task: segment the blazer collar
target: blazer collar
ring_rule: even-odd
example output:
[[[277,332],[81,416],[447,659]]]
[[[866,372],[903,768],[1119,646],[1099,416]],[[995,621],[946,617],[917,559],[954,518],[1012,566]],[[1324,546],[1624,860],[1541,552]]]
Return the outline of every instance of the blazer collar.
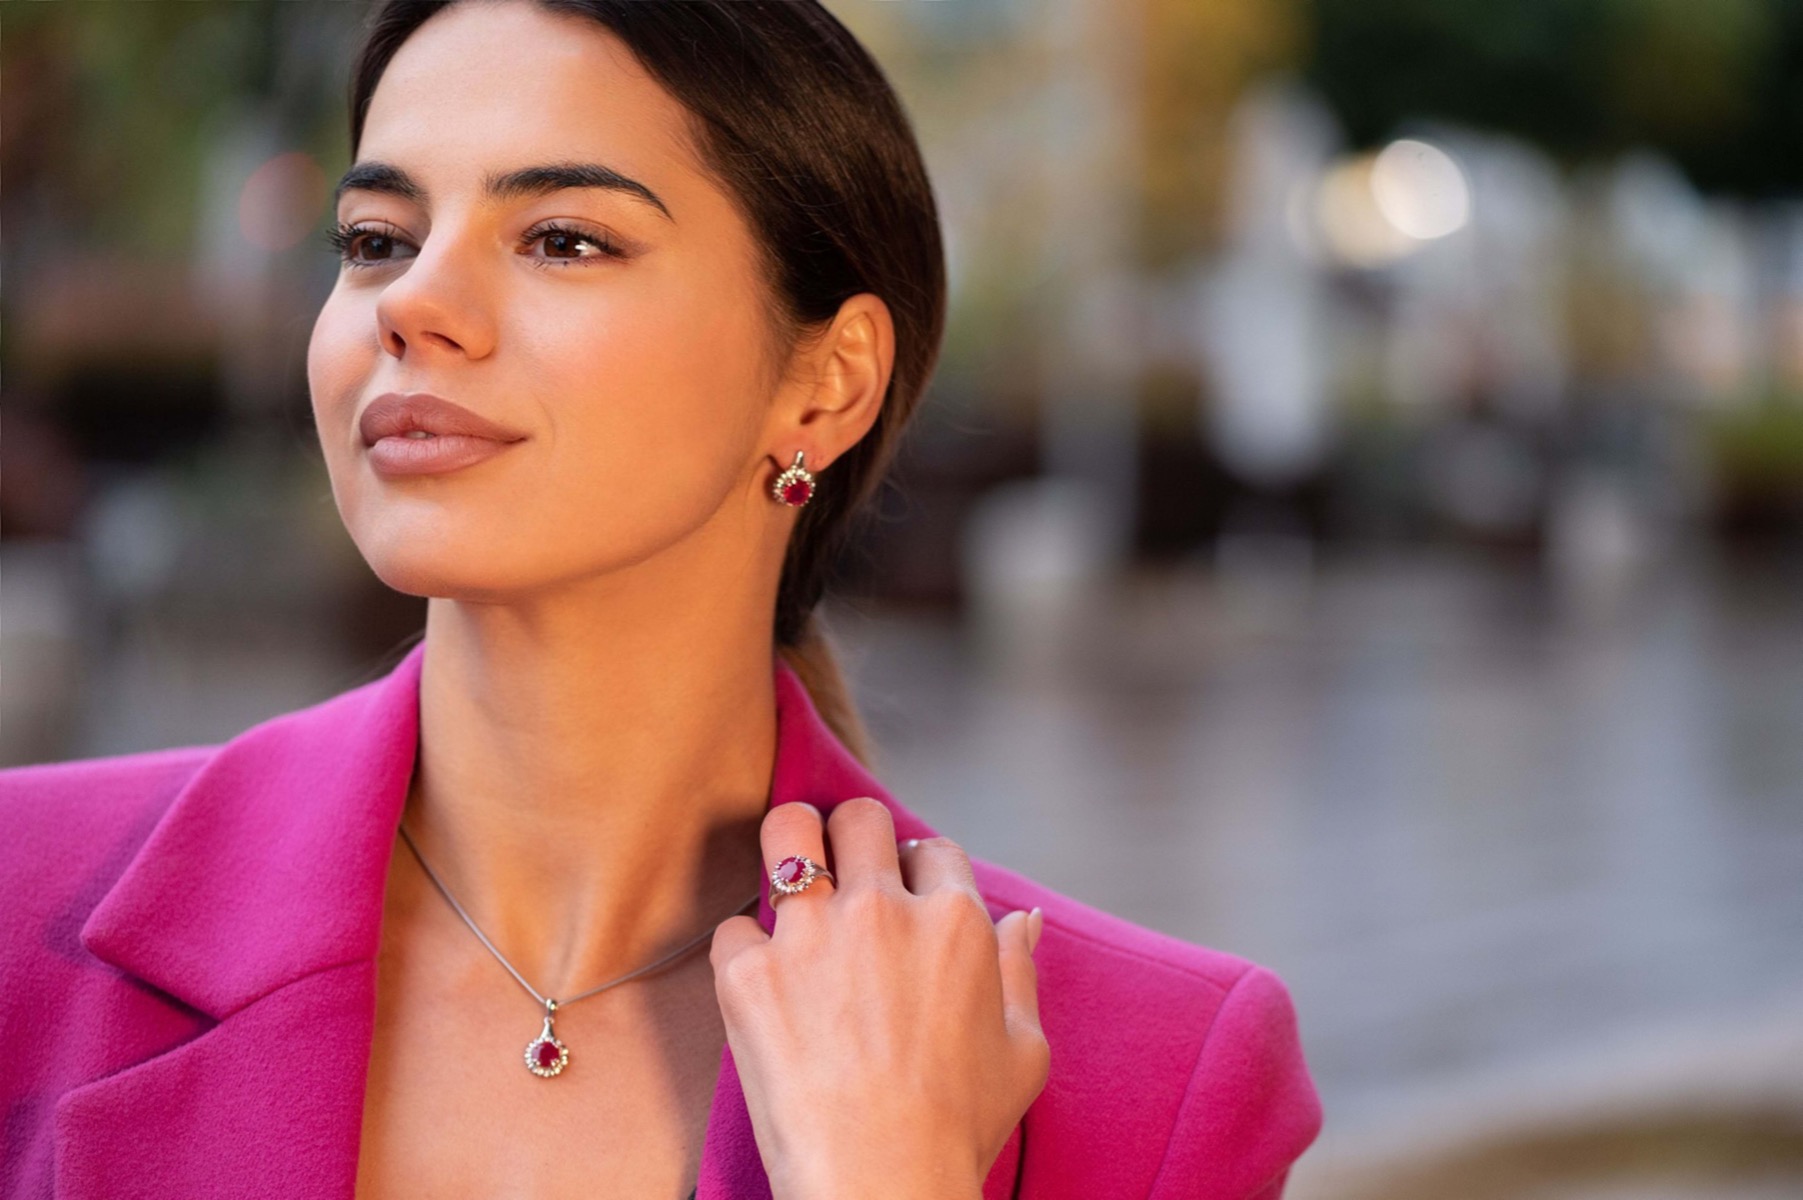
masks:
[[[59,1099],[56,1117],[58,1193],[86,1198],[126,1194],[153,1177],[168,1194],[217,1193],[230,1178],[265,1197],[352,1195],[375,998],[375,970],[387,871],[417,752],[421,641],[385,676],[320,703],[258,724],[220,747],[189,779],[135,857],[81,927],[80,940],[93,955],[166,992],[219,1022],[200,1036],[116,1074],[80,1086]],[[936,831],[896,801],[832,734],[791,667],[775,658],[778,737],[769,803],[808,801],[825,813],[848,796],[872,796],[890,808],[898,837],[931,837]],[[698,1200],[766,1200],[770,1194],[729,1047],[724,1052],[704,1145]],[[757,909],[760,926],[773,932],[775,916],[767,884]],[[1013,1180],[997,1171],[989,1194],[1003,1196]]]
[[[425,646],[421,641],[383,678],[257,725],[221,746],[188,781],[114,887],[93,910],[79,934],[87,950],[219,1020],[310,973],[377,955],[387,870],[417,755],[419,686]],[[778,737],[769,803],[808,801],[825,813],[844,797],[871,795],[890,808],[899,838],[934,836],[925,822],[898,803],[831,733],[796,674],[780,657],[774,658]],[[757,914],[767,932],[774,927],[767,884]]]

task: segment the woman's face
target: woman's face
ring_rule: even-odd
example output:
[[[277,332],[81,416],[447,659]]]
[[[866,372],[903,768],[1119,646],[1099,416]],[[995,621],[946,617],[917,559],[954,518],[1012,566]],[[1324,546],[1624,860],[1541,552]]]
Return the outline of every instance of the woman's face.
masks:
[[[357,158],[336,209],[348,259],[316,322],[307,357],[310,391],[336,503],[356,545],[386,583],[411,594],[493,599],[602,573],[652,557],[706,529],[753,541],[788,529],[793,513],[762,494],[788,444],[773,430],[765,289],[757,279],[751,230],[689,149],[681,106],[642,70],[622,43],[597,24],[511,1],[457,5],[428,20],[397,50],[372,98]],[[366,446],[359,421],[378,396],[422,392],[442,397],[522,436],[498,454],[460,469],[408,476],[389,472]],[[517,171],[547,166],[604,168],[631,182],[621,187],[545,185],[529,176],[496,191],[490,185]]]

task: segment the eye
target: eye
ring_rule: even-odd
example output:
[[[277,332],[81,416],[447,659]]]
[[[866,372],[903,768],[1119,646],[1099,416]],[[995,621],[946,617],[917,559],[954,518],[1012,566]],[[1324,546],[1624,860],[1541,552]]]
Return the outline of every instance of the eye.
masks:
[[[380,265],[395,260],[395,247],[412,245],[391,229],[365,225],[341,225],[327,231],[327,241],[336,251],[342,263],[353,268],[363,268]],[[374,257],[364,257],[365,252]]]
[[[559,266],[579,264],[598,259],[622,259],[627,256],[625,251],[613,242],[607,234],[551,222],[535,226],[522,235],[521,244],[527,246],[543,240],[547,251],[547,257],[530,256],[534,266],[543,269],[555,264]],[[584,253],[581,248],[585,244],[593,249],[592,253]]]
[[[521,245],[528,247],[541,240],[546,244],[547,256],[529,256],[534,266],[543,269],[553,266],[581,265],[599,259],[623,260],[629,255],[607,235],[557,223],[546,223],[532,228],[522,235]],[[412,243],[391,227],[341,224],[328,231],[326,237],[344,265],[353,268],[377,267],[409,256],[400,248],[412,248]],[[585,245],[591,248],[586,254],[581,248]]]

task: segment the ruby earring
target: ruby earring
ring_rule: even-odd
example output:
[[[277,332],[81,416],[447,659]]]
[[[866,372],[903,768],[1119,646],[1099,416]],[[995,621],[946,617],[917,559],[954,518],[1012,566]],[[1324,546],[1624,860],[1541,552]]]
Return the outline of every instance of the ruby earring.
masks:
[[[815,476],[803,466],[805,452],[798,451],[792,464],[776,477],[772,484],[771,495],[778,502],[797,507],[804,505],[811,499],[815,489]]]

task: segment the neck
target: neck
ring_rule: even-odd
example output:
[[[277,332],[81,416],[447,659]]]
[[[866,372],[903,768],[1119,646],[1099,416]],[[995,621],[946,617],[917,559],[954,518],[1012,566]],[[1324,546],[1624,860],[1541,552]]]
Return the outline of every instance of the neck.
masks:
[[[420,748],[403,822],[427,860],[490,940],[542,995],[570,996],[642,966],[725,919],[757,891],[763,868],[757,833],[767,807],[775,753],[774,653],[766,620],[722,618],[718,591],[710,604],[645,613],[623,612],[623,597],[572,596],[522,607],[430,600],[420,690]],[[462,925],[412,861],[411,887],[446,920]],[[488,954],[466,929],[461,935],[476,956]],[[517,988],[496,966],[498,987]]]

